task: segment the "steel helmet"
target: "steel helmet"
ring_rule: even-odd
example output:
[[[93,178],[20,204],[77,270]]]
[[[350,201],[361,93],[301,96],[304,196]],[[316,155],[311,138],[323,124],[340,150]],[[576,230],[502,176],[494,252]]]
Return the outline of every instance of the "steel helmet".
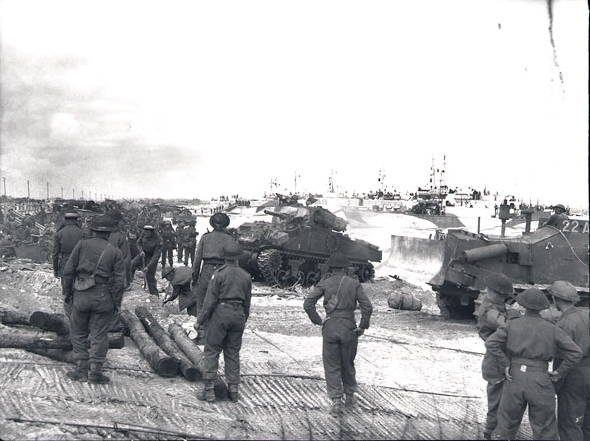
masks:
[[[574,303],[577,303],[580,299],[576,289],[572,284],[566,281],[556,281],[547,289],[549,293],[555,297]]]
[[[221,213],[216,213],[211,216],[209,221],[211,226],[215,228],[225,228],[229,225],[230,221],[229,217],[224,213],[219,212]]]

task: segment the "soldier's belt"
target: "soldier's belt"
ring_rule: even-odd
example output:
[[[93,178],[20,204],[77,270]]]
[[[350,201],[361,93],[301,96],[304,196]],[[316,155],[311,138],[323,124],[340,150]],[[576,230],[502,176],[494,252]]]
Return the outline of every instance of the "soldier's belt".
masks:
[[[203,260],[205,264],[216,265],[222,265],[224,264],[224,260],[223,259],[211,258],[204,258]]]

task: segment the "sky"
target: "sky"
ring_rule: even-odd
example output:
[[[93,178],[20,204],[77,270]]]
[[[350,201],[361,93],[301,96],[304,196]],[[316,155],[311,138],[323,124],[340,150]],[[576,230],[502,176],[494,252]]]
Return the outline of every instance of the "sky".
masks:
[[[70,196],[109,195],[116,198],[206,198],[236,194],[254,199],[271,190],[271,180],[279,184],[273,190],[326,193],[330,174],[339,191],[364,193],[380,188],[379,171],[384,170],[386,187],[404,192],[427,186],[432,160],[440,170],[446,157],[446,182],[449,187],[488,189],[501,195],[513,194],[526,201],[588,207],[588,5],[582,0],[552,0],[552,38],[548,3],[542,0],[147,0],[0,0],[0,173],[11,196],[26,196],[29,179],[31,197],[46,197],[48,181],[50,196]]]

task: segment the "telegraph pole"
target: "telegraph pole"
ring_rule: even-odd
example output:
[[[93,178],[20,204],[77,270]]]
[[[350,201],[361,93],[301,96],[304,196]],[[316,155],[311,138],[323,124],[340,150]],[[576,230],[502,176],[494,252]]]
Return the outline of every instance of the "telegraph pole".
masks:
[[[28,179],[27,182],[27,196],[28,194],[27,198],[30,199],[30,183]]]
[[[75,199],[75,189],[72,189],[72,199]]]
[[[4,194],[5,198],[7,196],[6,185],[6,177],[3,177],[4,189]]]
[[[45,183],[47,184],[47,199],[49,199],[49,182]]]
[[[63,201],[64,195],[64,191],[62,186],[61,189],[61,197]]]

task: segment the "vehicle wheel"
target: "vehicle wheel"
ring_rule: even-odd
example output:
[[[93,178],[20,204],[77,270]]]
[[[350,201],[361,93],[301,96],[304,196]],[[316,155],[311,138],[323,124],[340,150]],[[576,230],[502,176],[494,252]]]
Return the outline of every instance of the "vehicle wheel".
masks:
[[[282,269],[282,254],[277,250],[264,250],[259,253],[257,260],[257,264],[264,279],[264,281],[270,285],[278,285],[281,283],[280,276],[284,276]]]
[[[365,282],[373,279],[375,274],[374,268],[372,264],[367,264],[369,265],[365,265],[361,266],[359,270],[355,273],[358,277],[360,282]]]

